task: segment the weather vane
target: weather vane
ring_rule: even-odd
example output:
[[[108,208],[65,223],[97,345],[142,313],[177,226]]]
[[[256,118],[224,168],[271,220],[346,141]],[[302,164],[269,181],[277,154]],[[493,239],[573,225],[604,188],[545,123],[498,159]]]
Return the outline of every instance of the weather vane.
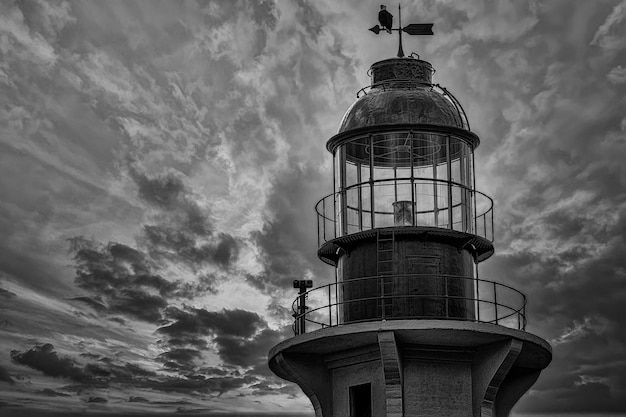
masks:
[[[424,24],[410,24],[402,28],[401,19],[401,8],[398,4],[398,15],[399,23],[398,28],[392,28],[393,22],[393,15],[387,11],[385,5],[381,5],[378,18],[380,24],[368,29],[378,35],[383,30],[390,34],[394,31],[398,31],[399,37],[399,42],[398,57],[404,57],[404,54],[402,46],[402,31],[410,35],[432,35],[434,34],[432,30],[433,25],[432,23]]]

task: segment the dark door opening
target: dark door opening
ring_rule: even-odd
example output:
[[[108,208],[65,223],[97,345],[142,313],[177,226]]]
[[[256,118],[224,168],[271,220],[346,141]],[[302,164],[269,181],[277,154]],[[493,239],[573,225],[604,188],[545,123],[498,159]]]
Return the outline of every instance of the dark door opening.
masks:
[[[372,417],[371,394],[371,383],[359,385],[350,387],[349,391],[350,403],[350,417]]]

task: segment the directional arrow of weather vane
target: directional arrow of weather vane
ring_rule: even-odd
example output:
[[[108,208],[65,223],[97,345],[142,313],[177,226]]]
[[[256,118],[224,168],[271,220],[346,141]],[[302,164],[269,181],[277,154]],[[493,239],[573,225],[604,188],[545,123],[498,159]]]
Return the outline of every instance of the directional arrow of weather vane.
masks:
[[[401,8],[399,4],[398,9],[398,16],[399,24],[398,28],[390,28],[393,16],[385,10],[384,6],[381,6],[381,11],[379,15],[379,19],[382,25],[385,19],[389,27],[382,27],[378,25],[368,29],[378,35],[382,31],[388,31],[389,34],[392,31],[397,31],[399,35],[399,42],[398,57],[404,57],[404,54],[402,46],[402,31],[410,35],[432,35],[434,34],[432,30],[433,25],[432,23],[424,24],[410,24],[402,28],[401,19]],[[381,14],[387,15],[381,18]]]

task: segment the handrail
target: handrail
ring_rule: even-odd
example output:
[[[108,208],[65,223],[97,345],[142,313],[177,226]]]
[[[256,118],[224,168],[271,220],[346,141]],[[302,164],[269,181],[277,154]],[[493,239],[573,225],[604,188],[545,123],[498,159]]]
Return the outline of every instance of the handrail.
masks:
[[[437,207],[430,208],[426,210],[415,210],[413,215],[432,215],[433,219],[440,213],[450,209],[454,210],[465,205],[471,210],[477,209],[471,201],[480,198],[481,205],[481,211],[472,214],[467,225],[469,232],[493,242],[493,200],[488,195],[457,182],[442,179],[418,177],[400,177],[365,181],[351,185],[342,190],[327,195],[320,199],[315,205],[318,221],[318,246],[337,237],[380,227],[379,225],[361,221],[372,215],[372,211],[365,204],[360,208],[346,203],[343,208],[345,216],[343,220],[350,230],[347,234],[337,230],[337,225],[341,211],[337,213],[336,198],[345,198],[352,192],[362,196],[373,187],[394,187],[399,184],[404,186],[410,183],[414,185],[428,185],[449,187],[453,190],[458,190],[461,194],[465,193],[469,201],[448,201],[445,195],[440,196],[444,203]],[[447,229],[457,230],[462,221],[455,221],[450,224],[445,221],[441,221],[441,225],[434,226]],[[392,211],[375,210],[373,216],[383,216],[382,220],[393,215]],[[356,213],[363,218],[358,223],[349,223],[348,213]],[[421,224],[416,220],[415,225],[433,226],[432,224]],[[420,193],[429,197],[435,197],[435,194],[428,194]],[[381,192],[381,188],[376,188],[377,192]],[[360,188],[363,192],[358,192]]]
[[[397,274],[391,275],[361,277],[342,282],[327,284],[307,291],[304,295],[308,305],[300,306],[300,296],[292,304],[294,321],[293,330],[296,335],[305,333],[306,324],[313,325],[317,329],[363,322],[412,319],[417,320],[431,319],[444,320],[456,320],[488,323],[521,330],[525,330],[527,322],[526,311],[527,298],[524,294],[511,286],[493,281],[473,277],[442,274]],[[441,283],[445,279],[445,294],[428,293],[429,281]],[[395,282],[395,287],[391,294],[383,294],[383,282]],[[422,285],[419,295],[414,287],[409,294],[407,284]],[[424,307],[432,309],[428,314],[417,314],[415,310]],[[457,283],[456,292],[463,284],[465,290],[458,294],[451,290],[451,285]],[[351,298],[350,290],[358,289],[359,296]]]

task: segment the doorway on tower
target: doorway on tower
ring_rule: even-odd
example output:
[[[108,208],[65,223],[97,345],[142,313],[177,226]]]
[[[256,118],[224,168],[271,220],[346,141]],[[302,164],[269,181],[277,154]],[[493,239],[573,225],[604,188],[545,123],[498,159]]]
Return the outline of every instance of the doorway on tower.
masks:
[[[441,259],[436,256],[420,256],[412,255],[405,258],[406,275],[400,276],[396,286],[396,293],[405,295],[394,299],[394,317],[446,317],[445,279],[441,274]]]
[[[371,384],[369,383],[349,387],[350,417],[372,417],[372,407]]]

